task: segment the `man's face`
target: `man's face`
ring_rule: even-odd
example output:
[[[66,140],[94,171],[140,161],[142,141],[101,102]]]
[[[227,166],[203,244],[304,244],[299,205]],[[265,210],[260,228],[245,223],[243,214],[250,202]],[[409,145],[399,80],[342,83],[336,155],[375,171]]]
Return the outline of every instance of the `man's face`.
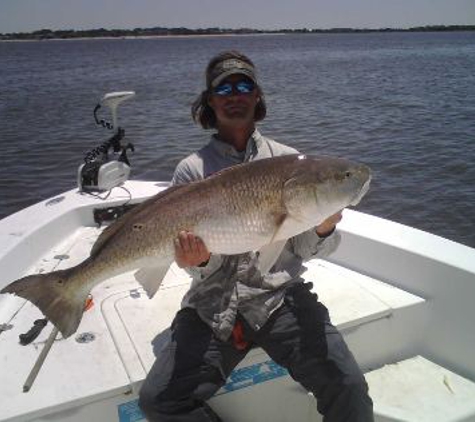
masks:
[[[232,90],[229,95],[219,95],[213,92],[209,100],[209,105],[214,111],[216,115],[218,126],[229,126],[242,127],[254,124],[254,118],[255,108],[259,99],[257,87],[250,92],[239,92],[236,85],[242,82],[253,83],[250,79],[243,75],[236,74],[228,77],[221,82],[218,87],[224,84],[231,84]]]

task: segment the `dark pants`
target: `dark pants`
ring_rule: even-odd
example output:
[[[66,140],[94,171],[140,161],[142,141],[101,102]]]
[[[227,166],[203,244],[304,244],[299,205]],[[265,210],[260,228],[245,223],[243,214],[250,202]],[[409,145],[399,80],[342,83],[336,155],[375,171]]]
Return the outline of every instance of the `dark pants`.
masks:
[[[284,303],[260,330],[254,332],[242,317],[238,316],[243,325],[244,337],[251,345],[240,351],[233,345],[232,340],[225,342],[218,340],[193,309],[182,309],[176,316],[170,333],[145,381],[140,393],[139,404],[149,421],[158,422],[198,422],[220,421],[219,417],[204,403],[222,386],[233,369],[244,357],[252,345],[259,345],[277,363],[287,369],[292,377],[316,397],[318,411],[324,415],[325,422],[368,422],[373,421],[372,403],[365,380],[354,358],[337,329],[331,324],[327,310],[303,283],[288,289]]]

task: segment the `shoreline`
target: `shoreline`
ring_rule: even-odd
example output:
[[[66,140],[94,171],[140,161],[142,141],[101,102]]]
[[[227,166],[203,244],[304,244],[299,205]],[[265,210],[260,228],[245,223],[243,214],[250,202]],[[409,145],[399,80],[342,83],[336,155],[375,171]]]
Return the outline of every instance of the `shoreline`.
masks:
[[[198,34],[156,35],[120,36],[87,37],[50,38],[33,38],[23,39],[19,38],[15,39],[0,39],[0,42],[36,42],[59,41],[69,41],[100,40],[116,40],[159,39],[186,38],[203,38],[226,37],[235,37],[258,36],[289,35],[283,32],[279,33],[275,33],[249,33],[241,34],[237,33],[233,34],[232,33],[226,34]]]
[[[200,30],[189,30],[185,28],[158,28],[127,30],[117,29],[109,30],[105,29],[77,30],[56,30],[44,29],[38,31],[0,34],[0,41],[48,41],[110,39],[155,39],[217,37],[256,36],[283,35],[347,34],[390,33],[411,33],[444,32],[475,32],[475,25],[432,25],[407,28],[341,28],[319,29],[278,29],[274,30],[240,29],[229,29],[211,28]]]
[[[400,33],[436,33],[475,32],[475,29],[471,30],[445,31],[410,31],[406,30],[396,31],[369,31],[339,32],[314,32],[310,33],[296,32],[292,33],[282,32],[265,33],[227,34],[191,34],[169,35],[158,35],[122,36],[85,37],[52,38],[34,38],[0,39],[0,42],[37,42],[60,41],[83,41],[106,40],[135,40],[168,39],[181,39],[204,38],[233,37],[268,36],[316,35],[358,35],[377,34]]]

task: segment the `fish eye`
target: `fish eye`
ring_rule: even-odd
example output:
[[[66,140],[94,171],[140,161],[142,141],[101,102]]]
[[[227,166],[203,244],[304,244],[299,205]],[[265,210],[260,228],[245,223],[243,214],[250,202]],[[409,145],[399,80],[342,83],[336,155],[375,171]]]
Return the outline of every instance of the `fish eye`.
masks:
[[[348,179],[351,178],[352,174],[352,172],[350,171],[346,171],[344,172],[337,172],[335,175],[335,179],[339,181],[343,181]]]

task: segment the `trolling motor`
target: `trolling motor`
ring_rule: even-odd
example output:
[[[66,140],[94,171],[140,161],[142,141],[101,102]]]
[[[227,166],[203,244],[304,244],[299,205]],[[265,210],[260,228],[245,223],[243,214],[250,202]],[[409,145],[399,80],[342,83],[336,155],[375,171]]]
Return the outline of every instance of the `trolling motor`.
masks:
[[[114,187],[119,185],[128,179],[130,172],[130,163],[127,156],[127,150],[134,151],[134,145],[128,142],[125,146],[120,142],[125,138],[125,133],[124,129],[118,126],[117,111],[119,104],[135,95],[133,91],[115,92],[105,94],[94,110],[94,119],[97,124],[109,130],[115,130],[115,134],[99,146],[87,152],[84,158],[84,164],[79,165],[78,174],[78,187],[80,191],[89,192],[98,192],[110,190]],[[104,106],[109,107],[112,117],[112,123],[106,121],[98,118],[98,110]],[[109,154],[112,149],[114,154],[111,158]]]

